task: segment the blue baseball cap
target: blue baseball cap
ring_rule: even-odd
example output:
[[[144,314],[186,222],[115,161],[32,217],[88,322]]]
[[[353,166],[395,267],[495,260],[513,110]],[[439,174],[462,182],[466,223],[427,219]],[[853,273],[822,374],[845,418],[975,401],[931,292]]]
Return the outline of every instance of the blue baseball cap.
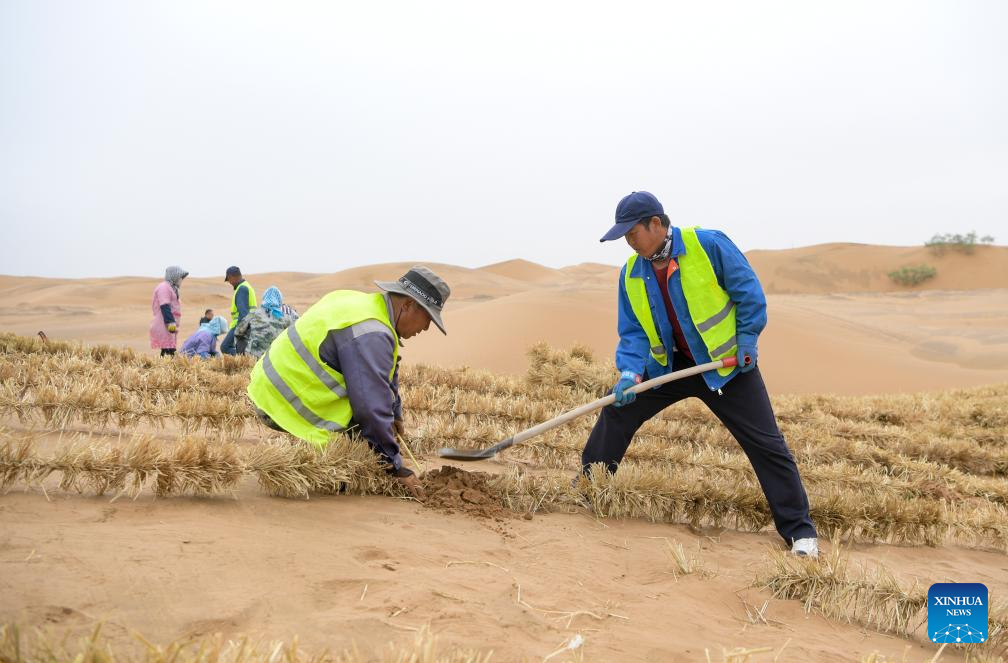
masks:
[[[662,205],[654,195],[645,191],[636,191],[622,198],[617,206],[615,214],[615,225],[601,238],[600,242],[614,240],[622,237],[640,221],[655,216],[665,214]]]

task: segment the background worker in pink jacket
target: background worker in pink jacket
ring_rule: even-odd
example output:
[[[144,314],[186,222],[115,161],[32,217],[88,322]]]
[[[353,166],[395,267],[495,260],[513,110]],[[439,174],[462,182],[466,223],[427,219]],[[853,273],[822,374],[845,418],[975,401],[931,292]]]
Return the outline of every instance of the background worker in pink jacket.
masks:
[[[151,347],[160,351],[161,356],[175,355],[177,344],[177,332],[181,322],[181,308],[179,292],[181,282],[189,273],[178,266],[173,265],[166,268],[164,280],[154,288],[152,303],[152,319],[149,330]]]

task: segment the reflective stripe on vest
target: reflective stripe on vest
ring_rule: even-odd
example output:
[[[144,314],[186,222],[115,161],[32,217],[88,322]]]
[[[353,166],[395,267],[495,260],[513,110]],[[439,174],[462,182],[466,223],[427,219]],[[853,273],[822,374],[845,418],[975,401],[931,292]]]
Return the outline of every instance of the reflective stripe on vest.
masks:
[[[268,352],[263,356],[262,367],[264,373],[271,383],[301,417],[317,428],[332,432],[337,432],[345,429],[345,425],[323,419],[312,412],[298,397],[278,373],[272,364]]]
[[[237,306],[237,291],[243,287],[247,289],[248,293],[248,305],[250,310],[257,306],[257,301],[255,291],[247,281],[242,281],[234,290],[231,302],[231,321],[229,329],[235,328],[239,320],[238,319],[239,312]]]
[[[398,356],[398,338],[391,325],[387,298],[381,294],[370,294],[353,291],[335,291],[325,296],[292,325],[279,335],[253,369],[247,392],[254,404],[287,432],[323,448],[335,433],[349,426],[353,414],[343,375],[326,364],[319,358],[319,348],[331,331],[356,336],[375,332],[388,334],[393,339],[392,370],[387,378],[391,385]]]
[[[667,366],[668,361],[666,349],[663,344],[653,318],[650,304],[647,295],[644,280],[636,277],[631,278],[630,274],[638,256],[634,253],[627,261],[624,273],[624,282],[629,302],[649,341],[651,355],[661,366]]]
[[[692,322],[699,333],[712,360],[716,360],[735,355],[737,350],[735,304],[719,284],[709,258],[698,239],[695,228],[682,228],[681,232],[686,252],[678,258],[680,281]],[[643,278],[630,278],[630,272],[637,258],[636,253],[627,261],[624,283],[633,310],[648,337],[652,347],[652,356],[663,366],[667,365],[667,357],[660,358],[654,353],[655,339],[661,342],[651,311]],[[719,375],[728,376],[734,368],[723,368],[718,370]]]
[[[290,325],[287,331],[288,336],[297,354],[322,383],[339,398],[345,397],[347,392],[344,386],[324,369],[321,363],[314,358],[308,350],[301,338],[295,325]]]

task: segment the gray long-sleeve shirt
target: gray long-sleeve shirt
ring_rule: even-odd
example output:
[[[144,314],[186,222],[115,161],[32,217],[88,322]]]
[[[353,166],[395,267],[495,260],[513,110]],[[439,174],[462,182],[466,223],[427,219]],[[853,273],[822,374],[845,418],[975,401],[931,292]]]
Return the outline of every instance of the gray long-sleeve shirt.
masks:
[[[390,328],[377,320],[370,319],[343,329],[330,331],[319,348],[320,359],[335,370],[343,374],[353,414],[353,422],[359,426],[362,435],[393,471],[399,472],[403,466],[400,450],[393,433],[393,420],[402,418],[402,405],[398,389],[398,364],[393,374],[393,354],[396,341]],[[390,372],[394,376],[389,380]]]

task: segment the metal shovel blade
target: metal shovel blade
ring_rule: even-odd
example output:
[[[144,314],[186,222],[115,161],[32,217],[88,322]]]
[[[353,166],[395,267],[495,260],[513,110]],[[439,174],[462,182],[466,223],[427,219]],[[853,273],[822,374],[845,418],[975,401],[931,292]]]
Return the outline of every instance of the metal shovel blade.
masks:
[[[498,452],[511,446],[515,443],[515,437],[513,436],[503,440],[492,446],[482,449],[461,450],[453,448],[442,448],[438,450],[438,455],[443,458],[462,461],[477,461],[489,459],[495,456]]]
[[[476,461],[485,460],[493,457],[496,453],[492,451],[484,449],[463,450],[452,448],[442,448],[438,450],[438,456],[446,459],[462,461]]]

